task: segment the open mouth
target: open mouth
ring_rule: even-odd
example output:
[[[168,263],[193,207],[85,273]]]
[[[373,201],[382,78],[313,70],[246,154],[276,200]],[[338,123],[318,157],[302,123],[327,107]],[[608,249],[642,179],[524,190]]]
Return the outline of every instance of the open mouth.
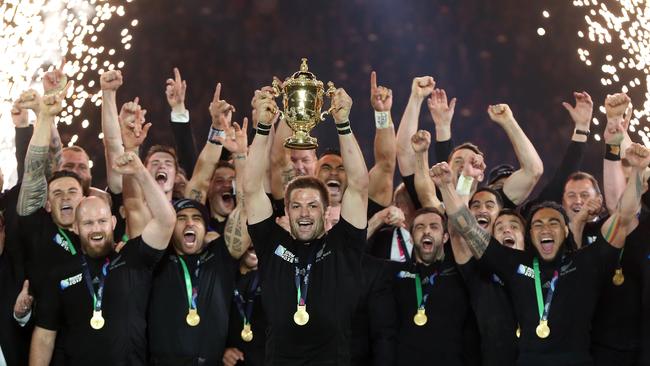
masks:
[[[71,205],[69,204],[63,204],[60,210],[63,215],[71,215],[73,211],[73,209]]]
[[[194,230],[190,229],[187,229],[183,234],[183,240],[185,245],[189,245],[191,246],[195,244],[196,244],[196,234]]]
[[[99,232],[95,232],[97,233],[91,233],[89,236],[90,241],[95,243],[99,243],[103,242],[105,237],[103,233]]]
[[[426,236],[422,238],[421,242],[422,244],[422,248],[426,251],[433,251],[434,243],[433,238],[429,237],[430,236]]]
[[[573,205],[575,206],[571,206],[571,211],[573,211],[575,213],[579,213],[581,211],[582,207],[581,205]]]
[[[341,184],[339,181],[335,180],[330,180],[326,182],[328,189],[331,193],[339,193],[341,188]]]
[[[313,221],[309,219],[299,219],[297,222],[299,230],[302,231],[309,231],[313,226]]]
[[[163,172],[157,172],[155,176],[155,179],[158,184],[163,184],[167,182],[168,178],[167,173]]]
[[[509,247],[514,247],[516,242],[514,238],[515,237],[510,236],[506,236],[503,238],[503,242],[502,244]]]
[[[540,245],[542,253],[545,254],[551,254],[553,250],[555,242],[555,240],[551,237],[542,237],[540,241]]]
[[[488,216],[484,215],[477,215],[476,219],[479,225],[480,226],[485,229],[489,226],[490,220],[490,219]]]
[[[233,192],[224,192],[223,194],[222,192],[221,198],[224,203],[225,204],[230,205],[234,204],[234,195],[231,193]]]

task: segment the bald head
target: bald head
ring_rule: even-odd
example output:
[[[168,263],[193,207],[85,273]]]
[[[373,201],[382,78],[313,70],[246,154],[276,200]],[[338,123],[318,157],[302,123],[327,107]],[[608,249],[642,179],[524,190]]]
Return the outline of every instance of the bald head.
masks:
[[[113,231],[117,220],[112,215],[109,203],[105,199],[95,196],[90,196],[82,199],[78,205],[75,214],[74,230],[79,236],[82,250],[89,256],[95,258],[106,256],[112,250],[113,244]]]

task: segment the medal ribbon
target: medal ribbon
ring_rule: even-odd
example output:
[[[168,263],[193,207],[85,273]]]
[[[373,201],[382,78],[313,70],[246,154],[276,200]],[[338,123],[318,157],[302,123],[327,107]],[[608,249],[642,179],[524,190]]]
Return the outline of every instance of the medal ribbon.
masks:
[[[102,307],[103,293],[104,288],[105,280],[108,274],[108,267],[110,263],[110,259],[106,258],[101,270],[100,275],[100,280],[97,292],[95,292],[92,281],[89,268],[86,260],[85,255],[82,255],[82,267],[85,281],[90,294],[93,299],[93,311],[101,311]]]
[[[429,289],[423,298],[422,287],[422,281],[419,273],[416,273],[415,282],[416,291],[416,295],[418,307],[418,309],[423,310],[425,309],[425,304],[431,292],[433,285],[438,274],[437,270],[430,276],[424,278],[425,281],[428,281],[428,289]]]
[[[178,256],[179,261],[183,270],[184,279],[185,283],[188,301],[189,307],[191,309],[196,309],[197,307],[196,301],[198,296],[198,288],[192,286],[192,283],[188,268],[185,262],[181,256]]]
[[[256,272],[250,287],[247,293],[247,297],[248,298],[244,299],[241,293],[235,288],[234,292],[234,296],[237,307],[241,317],[243,318],[244,325],[249,324],[252,316],[253,306],[256,292],[258,287],[259,279],[259,272]],[[244,309],[244,304],[246,304],[246,309]]]
[[[535,276],[535,280],[536,296],[538,305],[538,309],[540,320],[547,321],[550,307],[555,289],[556,283],[559,277],[558,271],[556,270],[550,283],[550,287],[547,294],[544,304],[542,301],[542,297],[541,278],[539,267],[539,261],[536,256],[533,261]]]
[[[301,275],[301,271],[299,267],[299,259],[300,258],[296,257],[295,268],[295,283],[297,290],[297,299],[298,305],[305,306],[306,304],[308,288],[309,286],[310,274],[312,266],[315,261],[316,254],[321,248],[314,248],[314,251],[310,258],[310,260],[307,264],[304,270],[304,275],[305,276]]]
[[[76,255],[76,250],[73,245],[72,242],[68,236],[65,232],[65,231],[58,227],[58,232],[65,238],[66,242],[66,246],[72,255]]]

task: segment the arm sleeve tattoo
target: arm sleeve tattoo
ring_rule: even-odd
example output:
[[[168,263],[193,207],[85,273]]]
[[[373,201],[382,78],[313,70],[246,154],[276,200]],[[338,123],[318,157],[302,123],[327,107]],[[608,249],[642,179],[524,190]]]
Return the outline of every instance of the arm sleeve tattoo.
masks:
[[[480,227],[474,217],[466,206],[463,206],[459,211],[448,216],[449,222],[453,227],[463,238],[469,247],[474,257],[478,259],[481,258],[489,243],[491,235]]]
[[[227,219],[226,225],[224,231],[224,238],[227,247],[229,251],[233,257],[237,258],[241,255],[242,251],[243,242],[242,237],[243,236],[241,224],[241,210],[235,210]]]
[[[19,195],[17,206],[17,213],[21,216],[26,216],[31,214],[40,208],[44,206],[47,196],[47,183],[45,175],[45,169],[47,162],[47,158],[49,147],[45,146],[29,146],[25,160],[25,170],[22,184]]]

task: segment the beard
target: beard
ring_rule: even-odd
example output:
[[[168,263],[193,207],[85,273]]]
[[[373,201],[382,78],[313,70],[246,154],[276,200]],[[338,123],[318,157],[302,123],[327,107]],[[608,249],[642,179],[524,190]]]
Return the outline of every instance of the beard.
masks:
[[[92,258],[98,258],[105,257],[112,251],[113,247],[113,233],[111,233],[106,235],[101,245],[96,244],[92,244],[88,237],[80,237],[81,248],[82,248],[86,255]]]

